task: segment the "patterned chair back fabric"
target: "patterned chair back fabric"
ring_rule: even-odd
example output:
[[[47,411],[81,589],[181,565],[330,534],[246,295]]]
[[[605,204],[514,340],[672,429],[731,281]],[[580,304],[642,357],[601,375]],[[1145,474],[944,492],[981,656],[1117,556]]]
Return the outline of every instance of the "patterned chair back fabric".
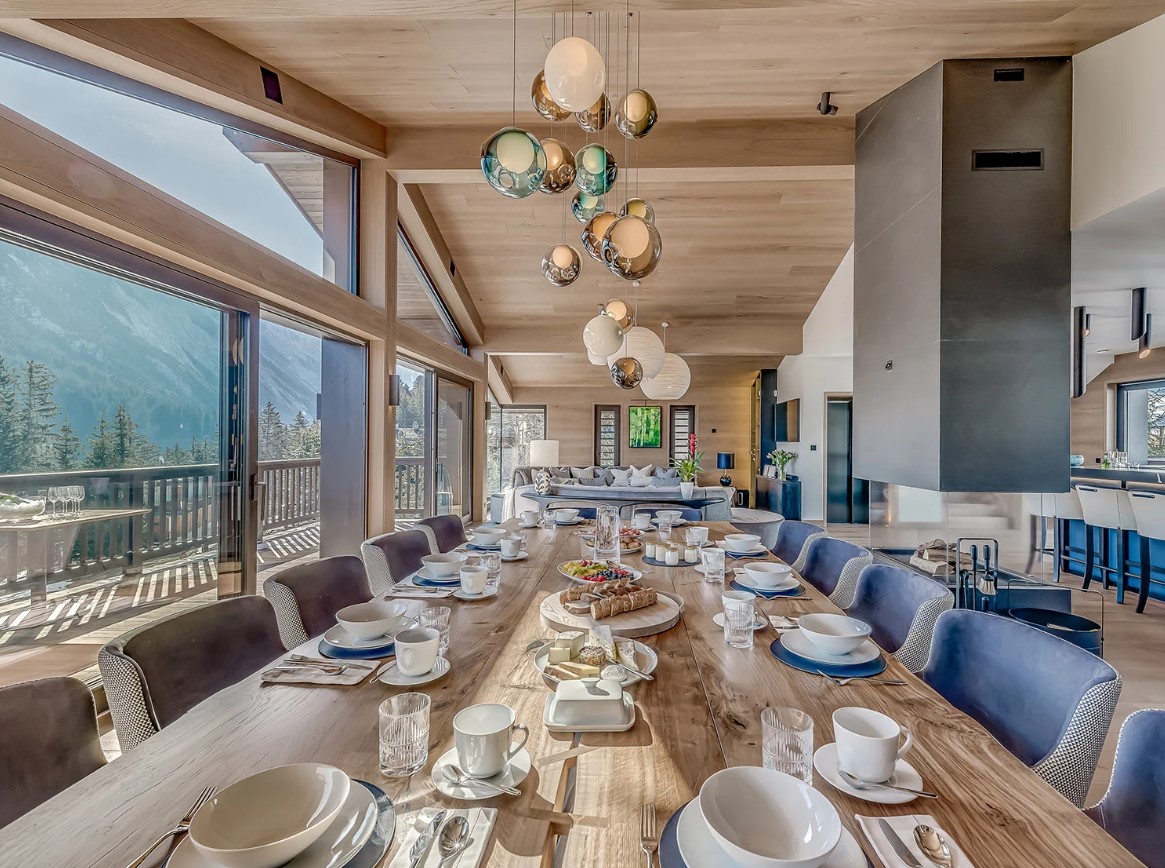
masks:
[[[929,657],[935,623],[941,613],[952,608],[954,600],[950,591],[938,582],[911,570],[884,564],[871,564],[863,569],[859,576],[853,602],[846,613],[871,625],[871,637],[875,643],[898,659],[914,673],[924,668]]]
[[[336,624],[336,612],[346,607],[371,600],[372,596],[363,561],[357,557],[349,555],[324,558],[287,568],[264,582],[264,596],[273,604],[283,644],[289,650],[323,633]]]
[[[207,698],[259,670],[286,652],[271,602],[259,596],[245,596],[223,600],[146,625],[103,646],[97,655],[113,720],[123,751],[132,749]]]
[[[872,554],[860,546],[835,538],[822,535],[810,540],[801,575],[822,593],[829,595],[830,601],[840,608],[848,608],[853,601],[859,575],[864,568],[872,563]]]
[[[1149,868],[1165,868],[1165,851],[1163,833],[1165,829],[1165,709],[1145,709],[1133,713],[1125,720],[1120,732],[1110,786],[1101,801],[1086,810],[1087,814]]]
[[[1008,750],[1075,804],[1083,805],[1121,689],[1120,676],[1109,664],[1082,648],[1010,618],[958,608],[938,616],[930,659],[919,675],[949,702],[981,723]]]
[[[423,518],[417,522],[417,528],[428,534],[434,553],[446,553],[453,550],[467,541],[464,524],[460,517],[451,515],[442,515]]]
[[[361,545],[361,555],[366,568],[369,585],[374,595],[379,595],[423,567],[422,557],[433,553],[430,537],[423,530],[404,530],[381,535],[367,540]]]
[[[0,688],[0,789],[0,828],[6,825],[104,765],[105,757],[101,748],[93,696],[88,687],[74,678],[54,677]]]
[[[771,552],[799,572],[804,569],[810,543],[816,538],[825,536],[825,532],[820,526],[798,521],[786,520],[781,523],[778,533],[776,543]]]

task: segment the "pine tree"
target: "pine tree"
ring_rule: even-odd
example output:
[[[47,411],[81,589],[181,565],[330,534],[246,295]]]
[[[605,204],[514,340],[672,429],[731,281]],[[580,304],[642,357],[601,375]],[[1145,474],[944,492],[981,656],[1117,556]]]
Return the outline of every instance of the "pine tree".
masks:
[[[258,425],[259,457],[260,461],[278,460],[284,458],[288,445],[289,436],[287,427],[283,422],[279,412],[272,402],[268,401],[260,413]]]
[[[114,453],[112,431],[103,413],[90,437],[86,465],[93,469],[109,469],[113,467]]]
[[[20,374],[16,389],[15,438],[15,453],[17,457],[17,470],[24,472],[50,470],[53,466],[53,435],[54,421],[58,411],[53,394],[55,379],[45,364],[29,360]]]
[[[311,420],[301,408],[297,413],[288,432],[288,444],[284,456],[289,459],[297,459],[318,457],[320,453],[321,436],[319,422]]]
[[[2,355],[0,355],[0,473],[17,472],[21,469],[18,464],[19,455],[16,433],[17,419],[16,384],[14,371],[6,364]]]
[[[57,470],[72,470],[77,468],[80,463],[80,455],[81,443],[80,439],[75,433],[67,418],[64,418],[56,435],[54,447],[55,457],[55,466]]]
[[[178,444],[174,444],[173,446],[166,448],[163,454],[163,464],[169,466],[179,466],[193,463],[191,456],[191,451],[184,448]]]

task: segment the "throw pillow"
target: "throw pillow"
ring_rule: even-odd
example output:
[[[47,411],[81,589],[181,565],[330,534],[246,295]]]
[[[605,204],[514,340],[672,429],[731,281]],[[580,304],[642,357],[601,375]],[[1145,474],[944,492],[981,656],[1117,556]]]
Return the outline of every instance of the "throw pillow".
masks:
[[[633,464],[629,468],[632,475],[638,477],[650,477],[653,473],[654,469],[654,465],[648,464],[641,468],[636,468]]]
[[[655,477],[669,480],[678,481],[678,470],[673,467],[671,468],[656,468],[655,473]]]
[[[658,476],[652,479],[652,486],[658,488],[678,488],[678,478],[660,477]]]
[[[597,468],[592,466],[590,467],[570,467],[570,474],[573,478],[580,479],[594,478]]]
[[[578,485],[580,480],[570,477],[564,477],[552,476],[551,479],[552,485],[559,486]]]
[[[558,467],[551,467],[545,468],[551,473],[552,477],[571,478],[571,471],[569,467],[565,466],[560,466]]]
[[[612,486],[619,486],[626,487],[630,485],[631,469],[622,470],[614,467],[611,471],[613,477]]]
[[[551,476],[549,472],[545,470],[536,470],[534,473],[534,483],[536,492],[540,495],[546,495],[550,494],[551,482]]]

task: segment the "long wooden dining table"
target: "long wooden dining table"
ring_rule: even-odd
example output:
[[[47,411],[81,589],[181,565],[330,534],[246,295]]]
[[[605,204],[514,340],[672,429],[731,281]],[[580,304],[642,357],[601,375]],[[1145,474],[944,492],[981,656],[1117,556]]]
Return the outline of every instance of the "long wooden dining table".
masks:
[[[932,814],[978,868],[1137,866],[1140,862],[983,730],[891,657],[885,677],[906,679],[907,687],[853,681],[845,686],[787,667],[771,656],[772,628],[760,630],[751,651],[729,647],[711,617],[721,609],[721,585],[709,583],[692,567],[652,567],[633,554],[623,561],[645,572],[643,582],[684,597],[686,609],[677,626],[644,640],[660,657],[654,680],[633,685],[638,720],[627,733],[569,734],[548,733],[541,721],[550,689],[533,664],[529,643],[553,635],[540,619],[539,601],[569,586],[557,565],[580,556],[578,535],[569,528],[527,530],[528,559],[504,564],[498,595],[487,600],[453,604],[449,675],[423,689],[432,699],[429,764],[409,779],[386,779],[378,769],[378,704],[401,690],[370,679],[354,687],[262,685],[258,673],[215,695],[138,747],[0,831],[0,864],[30,868],[88,868],[125,865],[179,819],[205,785],[221,787],[264,768],[302,761],[327,762],[387,790],[399,813],[395,850],[413,813],[428,806],[468,807],[437,792],[429,779],[433,761],[452,746],[452,716],[476,702],[505,702],[531,731],[527,748],[535,761],[518,797],[503,796],[476,803],[500,809],[484,863],[492,868],[625,868],[642,864],[639,814],[644,803],[655,803],[660,823],[696,795],[707,777],[726,766],[761,765],[760,710],[769,705],[797,706],[813,716],[816,747],[832,741],[831,713],[852,704],[880,710],[911,729],[916,741],[908,759],[940,798],[895,806],[870,803],[842,793],[815,777],[874,865],[882,865],[858,826],[854,815]],[[761,602],[766,613],[792,615],[837,609],[807,582],[804,597]],[[726,523],[709,523],[713,539],[735,530]],[[314,651],[315,641],[296,650]]]

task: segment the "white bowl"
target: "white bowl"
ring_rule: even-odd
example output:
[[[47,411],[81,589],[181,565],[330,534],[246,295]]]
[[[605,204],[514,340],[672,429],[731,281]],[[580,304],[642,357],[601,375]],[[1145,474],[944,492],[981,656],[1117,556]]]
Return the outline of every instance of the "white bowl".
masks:
[[[484,546],[491,546],[498,545],[502,537],[507,533],[506,529],[498,527],[493,527],[487,528],[483,527],[474,529],[473,534],[473,543]]]
[[[770,588],[777,588],[791,576],[792,568],[785,564],[763,561],[747,562],[743,567],[748,576],[757,587]]]
[[[725,536],[725,544],[728,550],[735,553],[746,553],[756,551],[761,548],[759,536],[748,534],[741,534],[729,534]]]
[[[829,857],[840,841],[842,825],[838,813],[823,795],[803,782],[787,774],[758,767],[734,767],[717,772],[707,779],[701,788],[699,798],[700,811],[715,840],[732,859],[750,868],[817,868]]]
[[[394,601],[374,600],[368,602],[342,608],[336,614],[337,623],[356,639],[365,640],[375,639],[402,628],[412,620],[404,615],[408,607],[405,601]]]
[[[426,555],[422,557],[422,561],[433,576],[440,577],[451,577],[457,574],[469,558],[464,552],[448,552],[450,553]]]
[[[840,614],[819,613],[801,616],[798,620],[798,626],[803,635],[816,647],[829,654],[844,655],[860,646],[870,634],[872,628],[865,622]]]
[[[667,521],[673,524],[681,518],[683,513],[679,510],[658,510],[656,513],[656,518],[662,520]]]
[[[571,508],[560,508],[555,510],[555,522],[572,522],[579,516],[579,509]]]
[[[315,763],[306,763],[273,768],[240,780],[220,792],[200,808],[190,823],[189,836],[194,846],[210,863],[231,868],[275,868],[293,859],[318,839],[336,817],[347,798],[352,781],[339,768]]]

